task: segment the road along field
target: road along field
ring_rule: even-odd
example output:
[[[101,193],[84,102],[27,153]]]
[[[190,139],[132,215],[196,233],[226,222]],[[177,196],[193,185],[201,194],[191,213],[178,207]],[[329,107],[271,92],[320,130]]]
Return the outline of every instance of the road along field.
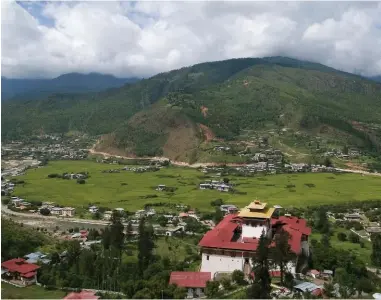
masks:
[[[302,206],[340,203],[353,201],[381,199],[381,176],[363,176],[359,174],[303,173],[248,177],[239,177],[229,176],[230,181],[236,184],[237,194],[220,192],[215,190],[199,190],[198,184],[206,180],[205,175],[197,170],[190,168],[174,167],[164,168],[156,172],[135,173],[130,171],[122,171],[118,173],[102,173],[101,170],[117,169],[123,167],[118,165],[103,164],[89,161],[55,161],[42,168],[29,170],[18,178],[25,180],[25,184],[16,186],[14,194],[27,200],[50,201],[63,205],[77,207],[86,207],[90,203],[111,208],[120,207],[130,211],[141,209],[148,203],[168,203],[189,205],[202,211],[212,210],[211,201],[220,198],[227,203],[243,207],[256,198],[274,205],[304,207]],[[90,177],[85,184],[77,184],[75,180],[69,180],[54,178],[48,178],[48,174],[70,172],[76,173],[84,171],[89,172]],[[159,183],[177,189],[172,193],[154,190]]]

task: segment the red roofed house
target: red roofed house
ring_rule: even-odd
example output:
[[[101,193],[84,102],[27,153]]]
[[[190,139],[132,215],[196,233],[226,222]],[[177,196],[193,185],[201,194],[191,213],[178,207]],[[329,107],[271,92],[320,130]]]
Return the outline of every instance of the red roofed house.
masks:
[[[199,243],[201,249],[202,257],[201,272],[211,272],[213,280],[218,273],[230,273],[237,269],[243,271],[247,277],[251,274],[252,266],[251,259],[257,248],[260,237],[263,231],[269,239],[273,239],[274,235],[282,229],[288,232],[290,236],[289,242],[291,251],[295,254],[295,260],[291,262],[287,265],[288,271],[292,273],[296,273],[296,262],[297,256],[303,252],[307,256],[309,256],[308,236],[311,234],[311,229],[307,225],[306,220],[293,217],[282,216],[278,218],[273,215],[277,208],[267,206],[267,204],[255,200],[237,214],[229,214],[216,226],[211,230],[206,233]]]
[[[21,286],[25,286],[30,285],[36,283],[37,277],[37,271],[40,267],[40,266],[26,262],[24,258],[17,258],[13,259],[3,262],[1,265],[2,273],[1,271],[2,280],[8,281],[16,284]]]
[[[188,291],[188,298],[200,297],[204,296],[204,290],[206,286],[207,281],[211,280],[211,272],[172,272],[170,276],[170,284],[175,284],[180,287],[186,288]]]
[[[64,299],[88,299],[86,300],[95,299],[99,299],[100,297],[95,295],[95,293],[91,291],[82,291],[78,293],[74,292],[69,293],[68,295],[63,298]]]

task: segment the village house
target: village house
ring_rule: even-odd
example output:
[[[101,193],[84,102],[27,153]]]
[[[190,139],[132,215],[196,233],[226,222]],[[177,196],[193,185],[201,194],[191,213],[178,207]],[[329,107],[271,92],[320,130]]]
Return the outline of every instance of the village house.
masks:
[[[169,283],[174,284],[180,287],[187,289],[187,294],[186,298],[194,298],[203,297],[206,286],[206,283],[212,279],[211,272],[171,272]]]
[[[344,216],[344,220],[351,221],[361,221],[361,215],[358,213],[354,213],[350,214],[345,214]]]
[[[94,213],[98,212],[98,208],[95,206],[90,206],[89,208],[89,212],[93,214],[96,214]]]
[[[110,220],[112,215],[112,211],[105,211],[103,214],[103,219],[106,220]]]
[[[50,213],[53,215],[61,215],[62,213],[62,208],[58,207],[54,207],[50,209]]]
[[[48,256],[40,252],[34,252],[36,253],[31,253],[24,256],[24,259],[25,257],[27,263],[36,264],[34,263],[40,262],[44,264],[46,264],[50,263],[51,260],[46,257]]]
[[[310,270],[307,274],[307,275],[312,277],[316,279],[320,274],[320,272],[318,270],[314,269]]]
[[[267,206],[267,204],[255,200],[237,214],[227,214],[224,219],[211,230],[206,233],[199,243],[202,255],[201,272],[211,272],[213,279],[220,273],[230,273],[236,270],[240,270],[244,272],[246,276],[249,276],[253,268],[251,259],[257,248],[261,234],[264,232],[267,237],[271,239],[282,229],[288,232],[290,236],[290,249],[294,255],[294,259],[285,267],[293,274],[297,273],[296,262],[298,256],[302,253],[309,257],[308,237],[311,233],[311,229],[307,225],[306,220],[295,217],[287,216],[277,217],[276,208]]]
[[[157,186],[156,191],[164,191],[166,188],[166,186],[161,184]]]
[[[64,217],[73,217],[75,214],[75,208],[69,207],[65,207],[61,209],[61,215]]]
[[[1,276],[2,280],[7,281],[18,286],[26,286],[31,285],[36,283],[37,277],[37,271],[40,267],[40,266],[26,262],[26,260],[22,258],[16,258],[3,262],[1,265]]]

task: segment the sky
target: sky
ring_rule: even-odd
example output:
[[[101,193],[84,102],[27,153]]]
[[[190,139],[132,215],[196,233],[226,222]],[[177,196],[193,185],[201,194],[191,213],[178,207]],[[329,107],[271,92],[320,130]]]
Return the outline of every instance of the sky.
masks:
[[[1,5],[1,35],[2,75],[11,78],[50,78],[71,72],[89,73],[96,72],[114,75],[118,77],[147,77],[163,72],[203,62],[245,57],[285,56],[322,63],[340,70],[368,76],[381,75],[381,2],[237,2],[197,1],[141,2],[86,2],[26,2],[2,0]]]

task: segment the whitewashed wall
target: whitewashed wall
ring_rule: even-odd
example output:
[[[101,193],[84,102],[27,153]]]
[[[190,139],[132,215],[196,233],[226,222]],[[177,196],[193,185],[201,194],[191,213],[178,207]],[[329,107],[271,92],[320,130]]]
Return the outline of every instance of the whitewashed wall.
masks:
[[[243,271],[244,262],[244,258],[240,257],[234,257],[219,255],[210,255],[203,253],[202,256],[201,272],[210,272],[212,273],[212,277],[213,279],[215,273],[218,272],[232,272],[235,270],[239,270]],[[209,260],[207,260],[207,256],[209,256]]]
[[[253,237],[260,238],[260,235],[261,237],[263,231],[264,231],[266,235],[270,233],[267,231],[269,231],[267,226],[258,226],[254,227],[249,225],[245,225],[245,223],[242,227],[242,237],[253,238]]]

